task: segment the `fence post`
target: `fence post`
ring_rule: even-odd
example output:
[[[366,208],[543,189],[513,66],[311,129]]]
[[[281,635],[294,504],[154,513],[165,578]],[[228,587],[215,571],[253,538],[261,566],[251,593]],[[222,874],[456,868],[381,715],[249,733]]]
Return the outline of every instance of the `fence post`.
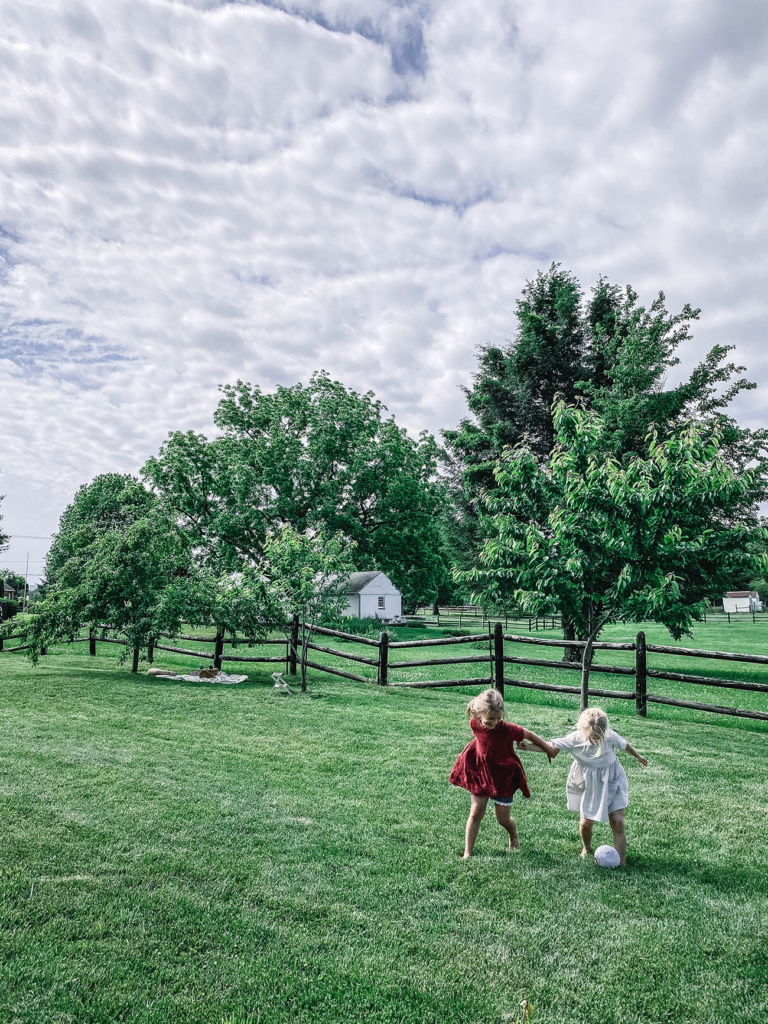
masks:
[[[214,663],[214,668],[220,670],[222,665],[222,660],[224,636],[221,632],[217,631],[215,640]]]
[[[389,641],[387,632],[381,632],[379,635],[379,654],[378,681],[380,685],[385,686],[388,684],[388,647]]]
[[[131,672],[137,674],[138,670],[140,649],[138,645],[134,647],[133,654],[132,667]]]
[[[636,694],[636,715],[647,718],[647,653],[645,632],[639,631],[636,637],[635,659],[636,663],[636,682],[635,686]]]
[[[727,613],[727,619],[729,625],[730,623],[730,612]]]
[[[494,628],[494,669],[495,688],[504,698],[504,645],[502,624],[499,621]]]
[[[291,630],[290,648],[289,657],[289,674],[294,677],[297,673],[297,653],[299,626],[299,618],[298,614],[294,614]]]
[[[308,649],[307,646],[307,629],[305,619],[301,620],[301,634],[302,652],[300,664],[301,670],[301,693],[306,692],[307,686],[306,680],[307,658]]]
[[[148,661],[151,665],[153,663],[154,651],[155,639],[152,637],[150,637],[148,643]]]
[[[96,640],[94,630],[92,627],[89,630],[89,655],[95,657],[96,655]]]

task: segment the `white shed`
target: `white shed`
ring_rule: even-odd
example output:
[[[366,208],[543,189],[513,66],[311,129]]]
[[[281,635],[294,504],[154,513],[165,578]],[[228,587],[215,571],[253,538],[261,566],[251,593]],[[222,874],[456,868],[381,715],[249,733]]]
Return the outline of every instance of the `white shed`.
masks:
[[[736,592],[727,592],[723,598],[723,604],[724,612],[731,613],[746,613],[759,612],[763,611],[763,606],[761,601],[757,592],[741,591]]]
[[[385,574],[379,571],[366,571],[351,574],[346,588],[347,604],[344,614],[363,619],[370,618],[388,621],[400,618],[402,614],[401,594]]]

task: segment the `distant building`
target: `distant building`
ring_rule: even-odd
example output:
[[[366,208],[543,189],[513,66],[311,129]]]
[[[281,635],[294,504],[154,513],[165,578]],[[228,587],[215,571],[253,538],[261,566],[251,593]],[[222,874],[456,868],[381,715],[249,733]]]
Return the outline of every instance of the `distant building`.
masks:
[[[724,612],[731,613],[742,613],[762,612],[764,608],[757,592],[743,591],[725,593],[723,600],[723,604]]]
[[[362,619],[369,618],[389,621],[402,618],[402,607],[401,594],[385,574],[379,570],[351,573],[346,590],[347,604],[344,614]]]
[[[3,595],[2,600],[16,600],[16,590],[6,582],[3,580]]]

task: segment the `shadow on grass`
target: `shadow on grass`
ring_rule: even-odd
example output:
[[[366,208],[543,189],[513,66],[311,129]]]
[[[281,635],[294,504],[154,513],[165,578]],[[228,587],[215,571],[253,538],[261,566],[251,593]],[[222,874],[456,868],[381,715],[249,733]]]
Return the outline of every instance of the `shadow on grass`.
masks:
[[[708,887],[726,895],[741,894],[753,898],[759,895],[768,896],[768,878],[764,873],[741,864],[706,865],[685,859],[677,860],[645,854],[629,854],[626,867],[614,869],[599,868],[592,858],[581,859],[574,844],[574,853],[559,854],[555,851],[522,849],[518,851],[499,849],[475,854],[470,863],[484,863],[496,866],[506,863],[513,869],[516,865],[538,872],[556,873],[565,870],[579,869],[590,876],[619,883],[628,878],[644,877],[657,888],[660,884],[671,891],[680,884]]]

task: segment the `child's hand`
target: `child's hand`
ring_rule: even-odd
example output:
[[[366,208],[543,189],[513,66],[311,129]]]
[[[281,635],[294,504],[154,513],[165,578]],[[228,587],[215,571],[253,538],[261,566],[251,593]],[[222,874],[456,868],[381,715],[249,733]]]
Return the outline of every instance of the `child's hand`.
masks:
[[[548,757],[549,763],[558,755],[560,749],[551,744],[547,744],[546,753]]]
[[[634,749],[631,744],[627,743],[626,748],[627,753],[636,758],[642,766],[646,767],[648,763],[647,760]]]

